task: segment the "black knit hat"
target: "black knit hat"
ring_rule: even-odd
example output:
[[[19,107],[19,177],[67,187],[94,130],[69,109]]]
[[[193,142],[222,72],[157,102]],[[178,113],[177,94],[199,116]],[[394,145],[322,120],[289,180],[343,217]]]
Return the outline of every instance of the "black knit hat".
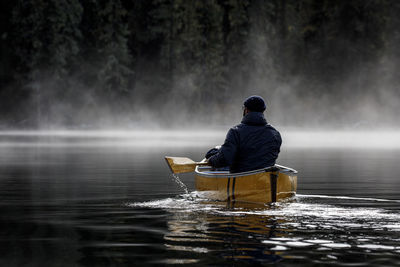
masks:
[[[248,97],[244,102],[244,106],[248,108],[251,111],[260,112],[264,112],[266,108],[266,105],[264,100],[262,97],[255,95]]]

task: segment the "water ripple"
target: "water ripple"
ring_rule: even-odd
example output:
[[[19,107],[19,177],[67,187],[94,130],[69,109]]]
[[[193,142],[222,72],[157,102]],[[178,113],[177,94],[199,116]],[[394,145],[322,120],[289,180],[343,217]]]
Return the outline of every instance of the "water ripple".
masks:
[[[400,214],[396,211],[373,207],[360,207],[349,205],[342,205],[341,201],[363,201],[398,202],[398,200],[348,197],[344,196],[299,195],[289,201],[254,207],[235,205],[235,209],[220,202],[213,202],[202,197],[201,192],[193,192],[176,197],[146,202],[138,202],[127,205],[133,208],[153,208],[164,209],[173,214],[168,223],[169,230],[164,237],[167,243],[167,248],[179,251],[190,251],[194,253],[216,253],[212,248],[218,243],[232,242],[241,248],[235,249],[229,257],[233,259],[260,259],[260,254],[271,254],[275,255],[272,262],[285,257],[285,253],[290,252],[291,261],[298,250],[304,257],[296,260],[307,261],[311,258],[315,258],[313,262],[317,264],[327,263],[333,261],[340,265],[340,258],[351,253],[355,255],[363,254],[368,255],[372,251],[382,251],[399,256],[400,250],[398,243],[400,239]],[[325,199],[330,199],[329,204],[323,203]],[[275,253],[284,253],[278,258]],[[315,199],[323,200],[316,203]]]

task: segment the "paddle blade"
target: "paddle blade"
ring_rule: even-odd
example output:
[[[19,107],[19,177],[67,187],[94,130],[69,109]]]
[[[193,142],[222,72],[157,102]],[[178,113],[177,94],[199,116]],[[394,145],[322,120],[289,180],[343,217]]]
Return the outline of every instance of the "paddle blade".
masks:
[[[195,169],[197,165],[204,165],[208,163],[201,163],[195,162],[189,158],[183,157],[165,157],[166,160],[168,165],[173,173],[182,173],[193,172]]]

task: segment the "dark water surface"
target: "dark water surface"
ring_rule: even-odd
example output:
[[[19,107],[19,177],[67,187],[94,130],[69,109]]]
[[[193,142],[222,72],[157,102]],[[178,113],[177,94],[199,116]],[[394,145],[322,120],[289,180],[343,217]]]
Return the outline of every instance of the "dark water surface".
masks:
[[[207,149],[223,141],[224,133],[123,133],[90,134],[74,133],[28,133],[1,133],[0,139],[0,266],[101,266],[176,265],[248,265],[278,263],[283,266],[301,265],[400,266],[400,149],[391,147],[367,149],[363,147],[317,148],[284,146],[278,163],[299,170],[298,195],[287,202],[264,206],[228,208],[224,203],[213,203],[202,198],[201,194],[195,191],[193,176],[189,174],[179,176],[185,186],[180,185],[174,181],[163,158],[165,155],[190,157],[199,161]]]

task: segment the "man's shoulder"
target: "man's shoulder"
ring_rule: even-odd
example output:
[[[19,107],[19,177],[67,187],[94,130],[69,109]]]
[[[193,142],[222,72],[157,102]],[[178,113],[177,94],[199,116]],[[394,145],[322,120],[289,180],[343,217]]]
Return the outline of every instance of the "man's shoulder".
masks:
[[[271,125],[268,124],[269,130],[269,131],[274,137],[276,141],[282,143],[282,138],[280,132]]]
[[[281,138],[280,132],[274,127],[272,125],[268,124],[267,126],[269,130],[269,132],[270,132],[275,136],[279,138]]]
[[[278,134],[279,132],[275,127],[270,124],[267,124],[266,127],[267,127],[273,131],[277,132]]]
[[[233,134],[237,134],[243,131],[244,128],[245,130],[246,126],[246,125],[242,123],[240,123],[238,124],[233,126],[229,129],[229,133]]]
[[[228,130],[227,135],[227,139],[231,140],[233,139],[237,139],[240,135],[241,130],[242,132],[241,128],[242,130],[242,124],[240,124],[242,123],[238,124],[234,126],[233,126]]]
[[[246,129],[256,129],[265,128],[270,130],[275,131],[279,133],[279,132],[275,127],[270,124],[260,125],[248,125],[244,123],[240,123],[230,128],[230,130],[237,131],[237,130]]]
[[[280,136],[280,133],[276,128],[269,124],[255,126],[253,125],[249,125],[242,123],[240,123],[230,128],[228,132],[229,135],[237,135],[241,136],[243,134],[247,134],[256,131],[260,131],[258,130],[264,129],[263,131],[269,132],[271,134],[275,136]]]
[[[241,126],[241,122],[240,124],[235,125],[230,128],[228,132],[235,131],[239,130]]]

